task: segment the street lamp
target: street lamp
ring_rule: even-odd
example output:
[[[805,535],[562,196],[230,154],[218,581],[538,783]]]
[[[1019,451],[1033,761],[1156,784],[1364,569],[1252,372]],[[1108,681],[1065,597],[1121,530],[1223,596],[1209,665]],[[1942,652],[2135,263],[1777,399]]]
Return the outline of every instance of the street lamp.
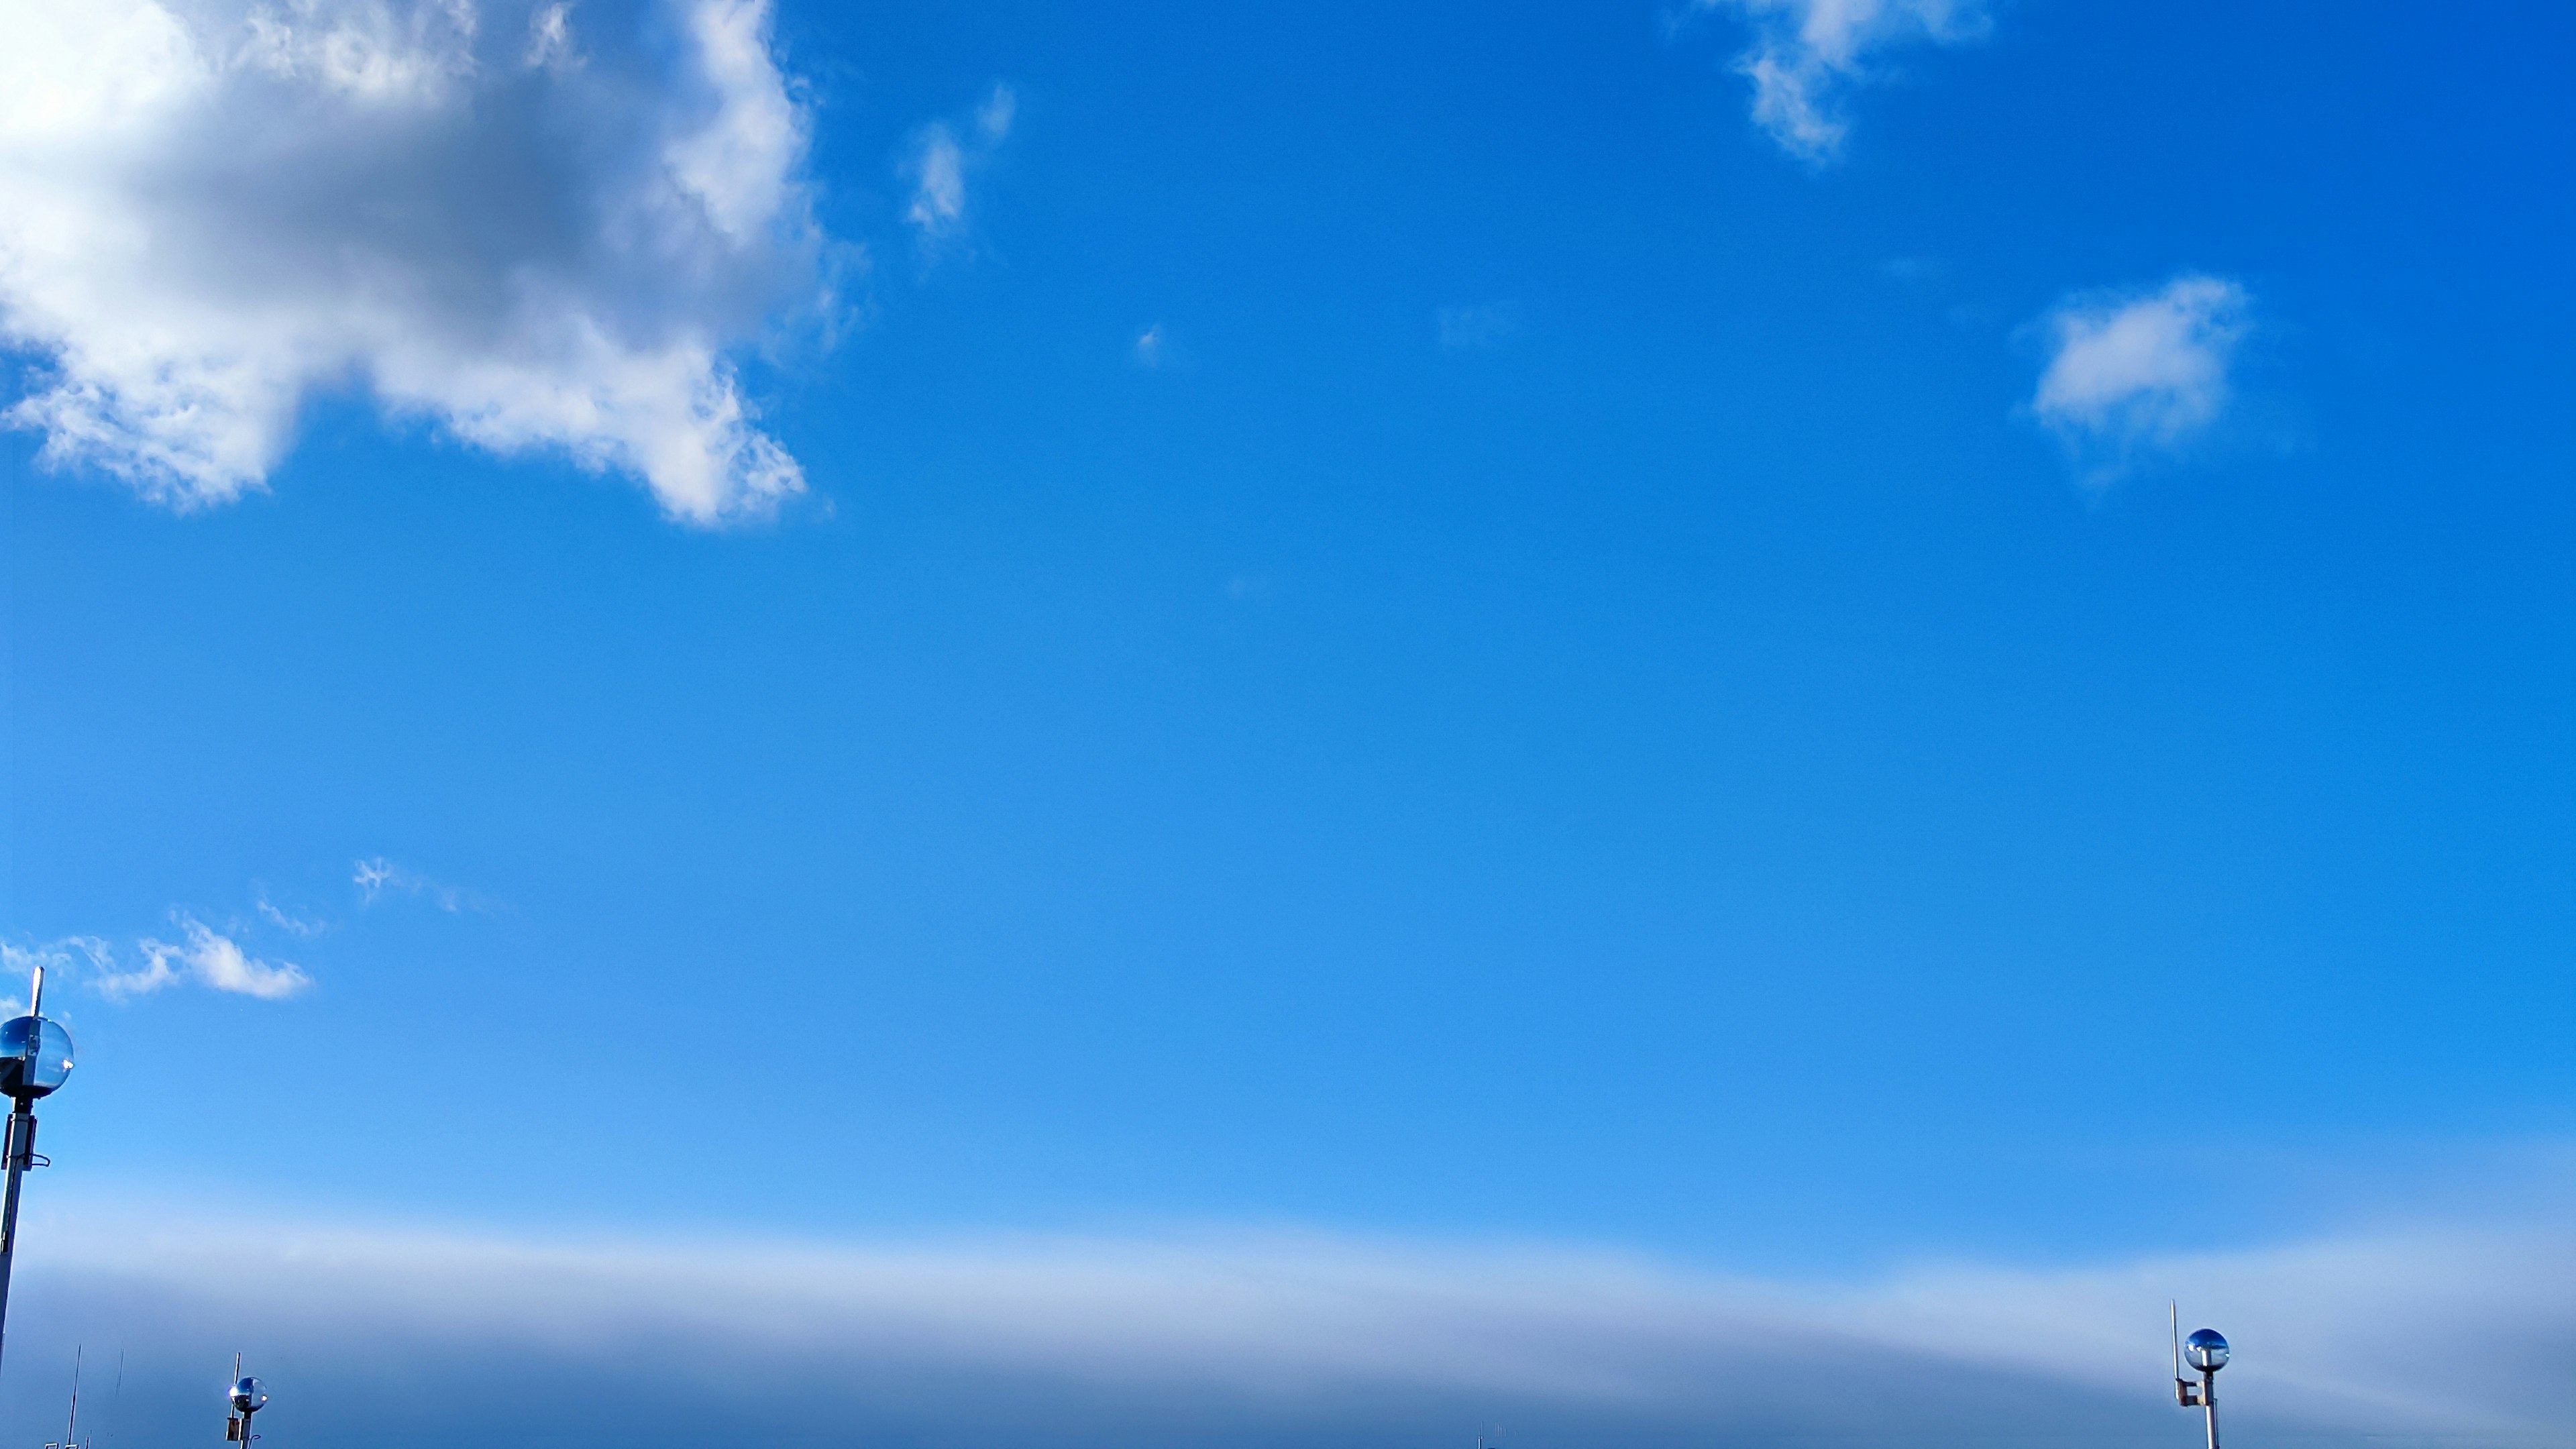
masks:
[[[2220,1449],[2214,1397],[2215,1374],[2229,1362],[2230,1352],[2227,1340],[2215,1329],[2199,1328],[2186,1338],[2179,1336],[2177,1309],[2172,1311],[2172,1324],[2175,1334],[2175,1385],[2178,1407],[2203,1407],[2206,1419],[2208,1449]],[[2186,1363],[2201,1376],[2196,1384],[2185,1377],[2182,1371]]]
[[[236,1376],[228,1391],[228,1402],[231,1412],[227,1420],[226,1441],[249,1445],[258,1437],[252,1430],[252,1416],[269,1403],[259,1378],[239,1375],[240,1360],[237,1355],[235,1367]]]
[[[5,1149],[5,1197],[0,1197],[0,1342],[4,1342],[7,1298],[17,1239],[17,1223],[23,1173],[31,1167],[51,1165],[33,1151],[36,1126],[31,1104],[61,1087],[74,1067],[72,1039],[62,1026],[41,1016],[44,968],[34,969],[27,1014],[0,1024],[0,1093],[12,1099],[15,1107],[7,1121]]]

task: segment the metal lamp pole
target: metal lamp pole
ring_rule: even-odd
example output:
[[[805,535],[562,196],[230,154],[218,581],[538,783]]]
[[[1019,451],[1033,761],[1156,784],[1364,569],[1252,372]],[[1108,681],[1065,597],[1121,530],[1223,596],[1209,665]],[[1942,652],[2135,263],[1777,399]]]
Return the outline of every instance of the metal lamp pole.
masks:
[[[17,1225],[23,1174],[30,1168],[49,1164],[33,1150],[37,1122],[32,1110],[33,1102],[62,1086],[73,1067],[73,1046],[66,1030],[40,1015],[44,973],[41,965],[33,972],[28,1013],[0,1024],[0,1088],[15,1104],[7,1122],[5,1147],[5,1189],[0,1189],[0,1344],[4,1344],[7,1297],[18,1238]]]
[[[2214,1329],[2197,1329],[2186,1340],[2178,1334],[2178,1311],[2174,1314],[2176,1391],[2178,1407],[2203,1407],[2205,1413],[2208,1449],[2221,1449],[2214,1397],[2215,1374],[2229,1362],[2230,1350],[2226,1339]],[[2181,1375],[2185,1362],[2200,1374],[2196,1384]]]
[[[228,1391],[228,1402],[231,1412],[227,1420],[226,1441],[248,1446],[260,1437],[251,1430],[254,1415],[268,1404],[268,1397],[258,1378],[240,1375],[241,1359],[237,1353],[234,1366],[235,1377]]]

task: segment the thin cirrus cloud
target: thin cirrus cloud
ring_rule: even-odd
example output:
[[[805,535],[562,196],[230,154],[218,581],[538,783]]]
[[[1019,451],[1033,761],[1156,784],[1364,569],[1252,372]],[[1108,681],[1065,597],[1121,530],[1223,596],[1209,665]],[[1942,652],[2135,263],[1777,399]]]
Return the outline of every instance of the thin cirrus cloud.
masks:
[[[1503,301],[1442,307],[1435,313],[1435,329],[1439,345],[1447,352],[1467,352],[1488,350],[1509,342],[1521,329],[1520,309],[1515,303]]]
[[[481,899],[475,892],[444,883],[380,856],[359,860],[353,864],[352,883],[359,888],[362,906],[373,906],[390,897],[421,897],[433,902],[439,909],[452,914],[484,907]]]
[[[703,526],[763,515],[806,486],[800,465],[758,425],[729,358],[780,318],[825,296],[825,249],[804,175],[808,121],[770,51],[767,0],[661,0],[638,11],[504,0],[301,0],[295,5],[88,0],[9,7],[0,23],[0,333],[39,364],[9,423],[39,432],[50,463],[99,468],[174,509],[219,504],[261,487],[291,446],[299,409],[320,392],[362,389],[391,417],[422,420],[495,454],[546,452],[640,479],[670,517]]]
[[[926,256],[963,236],[969,227],[969,177],[983,166],[1009,135],[1017,113],[1017,94],[1007,85],[996,84],[963,127],[943,121],[929,123],[914,134],[898,170],[911,187],[904,218],[914,229]]]
[[[1953,45],[1982,37],[1988,25],[1983,0],[1695,0],[1695,9],[1724,11],[1741,16],[1754,30],[1753,44],[1736,58],[1736,68],[1753,86],[1752,119],[1788,153],[1810,163],[1825,164],[1839,157],[1851,127],[1844,114],[1844,93],[1879,74],[1878,55],[1910,45]]]
[[[2177,453],[2212,431],[2230,407],[2235,357],[2251,326],[2251,298],[2241,283],[2190,272],[2151,290],[2088,294],[2063,302],[2038,322],[2049,356],[2029,406],[2030,414],[2060,439],[2087,485],[2107,486],[2146,458]]]
[[[2189,1432],[2166,1397],[2165,1298],[2228,1330],[2241,1351],[2228,1379],[2239,1424],[2269,1442],[2360,1446],[2413,1435],[2499,1446],[2565,1443],[2576,1423],[2558,1368],[2576,1348],[2576,1257],[2555,1223],[2500,1219],[2047,1269],[1971,1264],[1845,1282],[1725,1277],[1631,1254],[1533,1244],[1507,1247],[1219,1232],[1124,1240],[1010,1236],[919,1244],[565,1242],[256,1217],[215,1221],[200,1208],[46,1200],[33,1227],[47,1246],[25,1288],[51,1339],[129,1342],[142,1359],[191,1362],[240,1343],[301,1367],[307,1435],[430,1444],[477,1423],[567,1443],[681,1444],[709,1433],[958,1445],[1419,1444],[1501,1417],[1517,1442],[1635,1446],[1719,1442],[2150,1443]],[[193,1379],[169,1395],[129,1389],[139,1433],[199,1411]],[[423,1398],[422,1384],[478,1383],[470,1404]]]
[[[101,936],[76,935],[37,945],[0,945],[0,963],[12,976],[40,966],[67,980],[79,980],[112,1000],[123,1001],[185,984],[267,1000],[282,1000],[301,994],[314,984],[309,974],[294,961],[264,959],[242,942],[260,929],[258,922],[235,918],[220,930],[184,908],[170,912],[180,940],[139,937],[125,954]],[[351,878],[364,908],[398,897],[420,898],[449,913],[489,908],[480,894],[436,880],[380,856],[356,861]],[[278,906],[263,888],[256,894],[253,908],[258,920],[294,939],[308,941],[333,929],[330,920],[294,914]]]
[[[328,921],[297,916],[276,905],[263,890],[256,898],[255,909],[260,917],[279,929],[301,939],[307,939],[323,934],[331,928]]]

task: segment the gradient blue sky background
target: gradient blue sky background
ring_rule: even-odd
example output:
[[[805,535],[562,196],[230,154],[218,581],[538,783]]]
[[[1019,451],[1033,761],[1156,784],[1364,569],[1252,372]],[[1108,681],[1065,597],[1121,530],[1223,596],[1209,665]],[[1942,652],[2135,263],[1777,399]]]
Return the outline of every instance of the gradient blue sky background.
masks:
[[[2567,1283],[2576,1251],[2576,346],[2576,21],[2559,5],[1999,5],[1888,12],[1824,99],[1850,130],[1830,156],[1763,129],[1737,63],[1812,7],[780,5],[768,46],[811,142],[787,169],[814,221],[752,314],[695,299],[805,491],[716,528],[672,517],[629,469],[583,470],[556,443],[495,451],[431,406],[380,404],[364,357],[306,389],[289,450],[244,497],[185,509],[139,496],[108,454],[51,464],[41,418],[9,432],[7,940],[54,960],[82,1069],[47,1111],[38,1204],[147,1222],[403,1226],[482,1242],[1161,1243],[1216,1232],[1633,1255],[1679,1272],[1843,1291],[1937,1263],[2037,1275],[2395,1234],[2488,1245],[2496,1284]],[[2198,276],[2232,288],[2235,329],[2189,423],[2124,448],[2035,406],[2060,330]],[[31,1227],[0,1422],[52,1436],[58,1338],[134,1346],[137,1402],[197,1433],[203,1373],[149,1307],[114,1316],[78,1283],[157,1281],[108,1243],[54,1280]],[[2502,1388],[2381,1424],[2280,1420],[2298,1432],[2576,1433],[2569,1310],[2497,1323]],[[1321,1390],[1223,1401],[1173,1436],[1473,1434],[1476,1393],[1320,1409]],[[607,1368],[526,1387],[536,1441],[694,1433],[736,1412],[714,1389],[642,1427],[580,1411],[628,1397]],[[2179,1443],[2191,1424],[2160,1409],[2163,1298],[2194,1283],[2138,1277],[2136,1403],[2087,1438]],[[574,34],[667,59],[683,7],[582,5]],[[19,400],[64,375],[21,272],[4,279]],[[1152,1438],[1079,1373],[1082,1403],[1011,1439]],[[278,1000],[204,989],[214,938],[310,984]],[[330,1353],[275,1304],[251,1311],[318,1401]],[[1895,1389],[1883,1417],[1838,1431],[1874,1442],[1950,1442]],[[359,1406],[279,1443],[385,1440]],[[1610,1442],[1575,1409],[1520,1442]],[[874,1435],[967,1442],[929,1408]],[[181,980],[119,992],[161,941]],[[956,142],[957,192],[921,184],[941,137]]]

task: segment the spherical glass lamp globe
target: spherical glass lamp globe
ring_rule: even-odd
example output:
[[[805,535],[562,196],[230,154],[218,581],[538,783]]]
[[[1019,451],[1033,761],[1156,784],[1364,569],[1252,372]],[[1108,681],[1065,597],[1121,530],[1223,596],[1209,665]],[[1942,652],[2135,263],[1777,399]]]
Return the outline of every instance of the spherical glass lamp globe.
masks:
[[[21,1016],[0,1024],[0,1095],[31,1100],[51,1094],[66,1081],[75,1064],[71,1037],[59,1023],[40,1017]]]
[[[245,1413],[255,1412],[267,1405],[268,1399],[257,1377],[246,1376],[237,1380],[231,1387],[229,1396],[232,1407],[236,1412]]]
[[[2225,1338],[2215,1330],[2205,1328],[2194,1331],[2185,1341],[2185,1358],[2194,1369],[2212,1372],[2224,1367],[2229,1359],[2229,1347]]]

